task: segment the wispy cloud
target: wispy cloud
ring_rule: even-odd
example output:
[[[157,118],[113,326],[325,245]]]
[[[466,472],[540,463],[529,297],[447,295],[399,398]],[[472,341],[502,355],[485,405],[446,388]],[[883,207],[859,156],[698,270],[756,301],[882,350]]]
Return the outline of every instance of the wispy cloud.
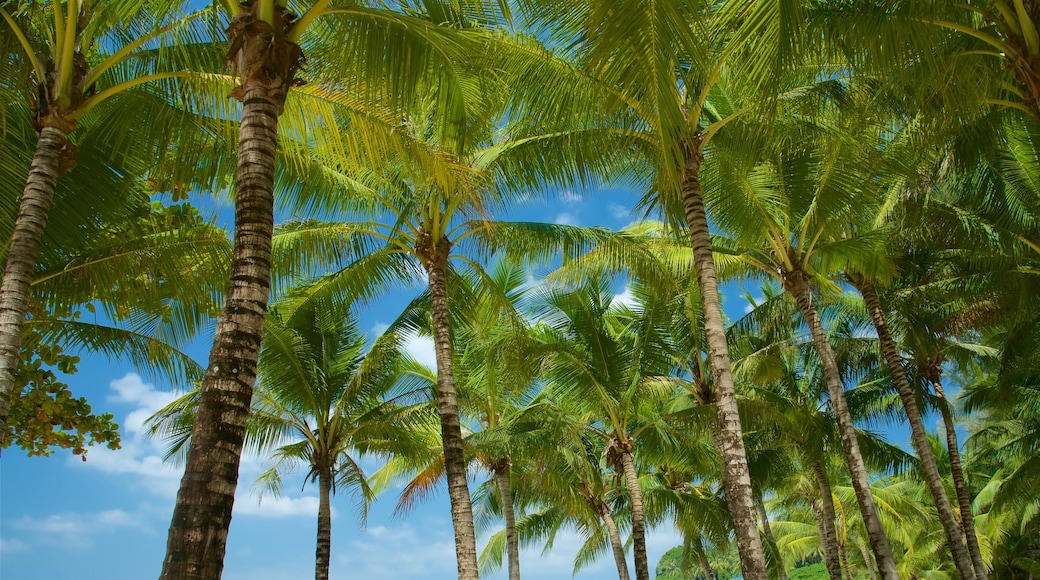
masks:
[[[574,215],[570,213],[559,213],[554,219],[554,223],[561,225],[578,225],[578,221]]]

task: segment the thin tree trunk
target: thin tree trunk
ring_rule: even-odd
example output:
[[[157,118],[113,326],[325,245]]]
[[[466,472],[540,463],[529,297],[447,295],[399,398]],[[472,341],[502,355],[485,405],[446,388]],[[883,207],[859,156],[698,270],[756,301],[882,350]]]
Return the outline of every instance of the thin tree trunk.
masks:
[[[964,580],[972,580],[976,577],[972,561],[962,539],[962,532],[952,509],[925,430],[916,398],[897,350],[895,341],[889,329],[885,315],[873,285],[861,277],[849,275],[849,279],[860,291],[877,331],[880,345],[911,427],[911,440],[920,460],[925,480],[933,498],[958,574]]]
[[[959,444],[949,402],[940,381],[937,370],[926,377],[930,382],[936,395],[940,400],[940,412],[943,421],[952,477],[956,492],[962,526],[968,550],[971,557],[977,580],[988,580],[988,571],[982,557],[976,533],[972,509],[971,500],[963,470],[959,452]]]
[[[839,552],[841,563],[842,569],[844,573],[847,580],[854,580],[844,544],[839,543]]]
[[[698,285],[702,301],[705,330],[718,415],[718,428],[713,440],[720,453],[723,464],[722,474],[727,504],[734,524],[743,575],[746,580],[768,580],[765,556],[754,512],[752,490],[736,397],[712,254],[712,248],[699,177],[699,172],[702,159],[700,149],[702,144],[699,138],[691,144],[682,174],[680,187],[690,234]]]
[[[421,256],[428,275],[437,370],[437,393],[447,481],[455,539],[459,580],[478,580],[478,571],[475,532],[471,502],[467,480],[467,471],[456,391],[454,381],[446,275],[450,243],[447,239],[431,240],[429,234],[422,232],[416,249]]]
[[[699,537],[695,539],[697,548],[696,553],[697,561],[705,580],[717,580],[717,576],[711,567],[704,548],[703,543]]]
[[[286,40],[284,14],[278,11],[279,25],[275,27],[255,18],[255,3],[233,20],[228,32],[231,46],[239,46],[238,54],[232,54],[242,78],[234,93],[243,102],[237,163],[234,246],[229,283],[222,312],[217,325],[182,478],[169,531],[161,580],[220,579],[244,439],[269,295],[273,222],[273,193],[278,121],[286,95],[302,55],[298,46]],[[236,32],[245,38],[238,44],[232,37]]]
[[[328,580],[331,554],[331,537],[332,527],[330,501],[332,485],[332,472],[330,468],[326,467],[319,470],[319,506],[317,528],[315,575],[316,580]]]
[[[812,302],[807,274],[800,268],[786,274],[785,287],[795,298],[812,335],[820,357],[846,460],[849,468],[853,486],[881,576],[885,580],[899,580],[892,551],[882,526],[870,489],[867,472],[856,436],[855,429],[843,390],[839,368],[817,312]]]
[[[632,508],[632,530],[635,570],[637,580],[649,580],[649,569],[646,548],[645,528],[642,495],[637,473],[635,469],[631,452],[626,450],[621,455],[621,460],[626,482],[630,497]],[[629,440],[624,443],[626,449],[632,444]]]
[[[624,548],[619,531],[612,517],[609,506],[602,502],[597,510],[600,516],[603,520],[607,528],[612,551],[619,574],[619,580],[630,580]]]
[[[833,493],[826,473],[819,461],[814,461],[812,467],[821,495],[821,504],[818,515],[818,525],[824,550],[824,558],[829,578],[833,580],[841,580],[841,568],[839,548],[835,526],[835,510],[833,500]]]
[[[765,507],[761,492],[755,492],[755,503],[762,525],[763,532],[769,542],[775,547],[776,541],[771,529],[768,513]],[[780,576],[780,580],[789,580],[782,560],[776,564],[778,564]]]
[[[501,498],[506,530],[507,553],[509,580],[520,580],[520,569],[518,539],[516,527],[515,514],[510,482],[510,468],[508,460],[504,460],[494,471],[494,476]]]
[[[0,291],[0,443],[8,432],[7,421],[15,380],[15,374],[20,358],[20,348],[32,278],[48,215],[50,210],[58,176],[65,156],[71,152],[65,131],[55,126],[44,126],[40,131],[26,184],[24,188],[12,234]]]
[[[872,580],[878,580],[878,577],[876,569],[873,564],[869,550],[859,537],[857,535],[855,542],[865,563],[868,572]]]

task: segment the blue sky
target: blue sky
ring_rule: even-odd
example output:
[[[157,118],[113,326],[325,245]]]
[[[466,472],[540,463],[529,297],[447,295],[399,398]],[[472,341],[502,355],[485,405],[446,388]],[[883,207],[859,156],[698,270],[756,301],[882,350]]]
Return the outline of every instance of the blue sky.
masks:
[[[78,373],[66,378],[75,393],[88,397],[96,411],[112,412],[121,426],[124,447],[117,451],[91,448],[86,462],[61,450],[48,458],[26,458],[19,449],[7,449],[0,464],[0,574],[4,580],[128,580],[157,577],[165,550],[166,534],[181,470],[162,461],[162,445],[143,436],[142,421],[175,396],[169,385],[141,377],[133,367],[84,354]],[[449,579],[455,577],[454,549],[447,495],[443,491],[402,519],[390,517],[396,498],[388,494],[373,505],[366,529],[358,525],[353,498],[346,494],[333,499],[332,576],[372,579]],[[303,472],[286,481],[284,497],[257,499],[251,482],[262,469],[263,457],[244,457],[223,575],[228,580],[287,580],[312,576],[318,493],[311,485],[303,489]],[[633,195],[622,190],[581,193],[565,192],[552,201],[533,202],[516,214],[516,219],[620,228],[632,221]],[[527,578],[569,578],[580,540],[573,532],[559,536],[551,553],[543,555],[540,547],[525,551],[520,559]],[[362,324],[371,333],[381,331],[414,293],[401,292],[362,313]],[[673,528],[653,529],[648,539],[650,560],[653,566],[663,552],[681,541]],[[591,579],[617,575],[611,558],[607,555],[576,578]],[[408,347],[419,358],[433,364],[432,344],[417,338]],[[205,362],[210,347],[205,337],[185,349],[197,360]],[[730,302],[731,315],[741,316],[744,303],[735,291]],[[491,578],[505,578],[504,570]]]

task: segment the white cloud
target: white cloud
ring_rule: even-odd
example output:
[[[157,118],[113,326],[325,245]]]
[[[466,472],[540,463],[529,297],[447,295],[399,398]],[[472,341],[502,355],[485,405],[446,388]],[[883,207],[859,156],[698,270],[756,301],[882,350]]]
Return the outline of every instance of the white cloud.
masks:
[[[559,213],[554,219],[554,224],[565,225],[578,225],[577,219],[570,213]]]
[[[581,194],[570,190],[566,190],[560,193],[560,200],[569,205],[573,205],[580,202],[584,199]]]
[[[607,209],[614,218],[620,220],[630,218],[632,214],[632,210],[629,208],[620,204],[612,202],[613,203],[608,204]]]
[[[629,286],[626,286],[623,292],[615,295],[612,301],[612,304],[619,303],[633,308],[637,303],[637,302]]]
[[[390,526],[374,526],[362,531],[359,536],[341,549],[333,549],[332,576],[349,576],[363,578],[427,578],[452,577],[456,574],[455,550],[450,519],[429,518],[418,527],[412,523]]]
[[[431,337],[411,335],[404,338],[402,349],[418,361],[431,369],[437,369],[435,346]]]
[[[32,537],[35,543],[56,544],[72,549],[89,549],[100,534],[116,532],[121,529],[136,529],[148,532],[154,531],[146,522],[146,515],[140,512],[131,513],[120,509],[115,509],[92,513],[77,513],[65,512],[38,518],[27,516],[11,521],[9,527],[22,531],[24,535]],[[13,549],[24,549],[27,544],[16,540]],[[7,550],[8,540],[3,540],[3,549]]]
[[[234,515],[257,516],[270,518],[285,517],[300,517],[317,518],[319,503],[319,498],[315,496],[292,497],[284,496],[277,497],[266,495],[259,501],[255,496],[249,497],[236,497]],[[240,484],[239,491],[244,488]],[[242,496],[249,495],[243,492]],[[335,516],[335,509],[332,514]]]
[[[747,302],[744,307],[744,313],[747,314],[751,313],[757,306],[762,304],[764,300],[764,296],[751,296],[750,298],[746,298]]]
[[[8,539],[0,538],[0,554],[25,551],[28,546],[22,541],[15,539]]]

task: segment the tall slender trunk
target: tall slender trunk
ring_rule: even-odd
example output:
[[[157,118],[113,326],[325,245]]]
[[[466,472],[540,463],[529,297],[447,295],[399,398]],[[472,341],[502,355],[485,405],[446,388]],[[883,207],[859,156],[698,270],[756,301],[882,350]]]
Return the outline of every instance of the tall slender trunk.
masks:
[[[20,354],[20,349],[33,273],[61,167],[64,159],[72,151],[63,128],[45,125],[40,131],[12,234],[0,291],[0,443],[7,434],[7,421]]]
[[[619,531],[613,519],[609,506],[605,502],[601,502],[596,509],[607,528],[612,551],[619,574],[619,580],[630,580],[624,548]]]
[[[854,580],[847,554],[844,544],[839,543],[839,552],[842,568],[847,579],[848,580]]]
[[[768,580],[765,556],[754,512],[752,490],[736,397],[712,254],[712,247],[699,177],[702,156],[700,148],[703,144],[699,136],[689,146],[681,178],[680,188],[689,229],[699,290],[701,295],[705,329],[718,415],[718,427],[713,440],[721,455],[723,464],[722,474],[727,504],[734,524],[743,575],[746,580]]]
[[[711,567],[705,551],[702,540],[698,537],[696,540],[696,557],[702,574],[706,580],[717,580],[717,576]]]
[[[878,580],[878,576],[877,571],[873,564],[869,550],[864,542],[857,536],[855,541],[858,549],[865,563],[868,572],[872,580]]]
[[[277,27],[256,19],[256,3],[246,7],[232,22],[228,32],[230,45],[239,49],[228,57],[236,61],[242,84],[232,93],[243,101],[237,161],[234,246],[229,283],[210,354],[186,462],[169,530],[167,550],[160,578],[164,580],[218,579],[221,575],[253,385],[269,295],[273,222],[273,193],[278,121],[286,94],[302,56],[299,47],[285,39],[285,13],[277,12]]]
[[[833,493],[826,473],[819,461],[814,461],[812,467],[821,495],[821,504],[818,511],[818,525],[821,535],[821,540],[824,550],[824,559],[830,580],[841,580],[841,570],[840,555],[835,526],[835,510],[833,500]]]
[[[812,301],[808,276],[802,269],[796,268],[785,276],[785,287],[793,295],[810,330],[821,361],[846,460],[849,468],[853,486],[881,576],[885,580],[899,580],[892,551],[882,526],[870,489],[867,472],[856,436],[855,429],[842,386],[840,372],[817,311]]]
[[[933,498],[957,571],[962,580],[972,580],[976,577],[971,558],[964,544],[962,533],[951,506],[926,433],[916,398],[897,350],[895,341],[887,324],[887,320],[874,287],[870,282],[859,276],[849,275],[849,279],[859,290],[876,328],[880,345],[911,427],[911,440],[920,460],[925,480]]]
[[[507,553],[509,580],[519,580],[520,576],[519,550],[514,508],[510,480],[510,465],[508,460],[503,460],[494,471],[494,476],[501,498],[506,530]]]
[[[437,394],[444,454],[445,467],[455,539],[459,580],[478,580],[477,552],[472,507],[467,481],[467,468],[464,454],[460,418],[454,380],[449,313],[446,279],[447,263],[451,245],[445,237],[434,241],[428,233],[421,232],[416,247],[428,274],[433,330],[437,368]]]
[[[330,502],[333,476],[331,468],[326,467],[319,469],[319,509],[318,513],[315,570],[315,580],[328,580],[331,554],[331,537],[332,527]]]
[[[768,513],[765,507],[762,495],[760,491],[756,491],[754,496],[755,504],[757,510],[761,521],[763,532],[769,542],[775,547],[776,541],[771,528]],[[780,580],[789,580],[782,559],[776,563],[778,564]]]
[[[632,506],[632,533],[636,580],[649,580],[649,570],[646,549],[645,522],[641,490],[630,449],[632,444],[631,440],[627,440],[624,444],[625,451],[621,454],[621,461]]]
[[[936,395],[940,400],[940,412],[943,421],[952,477],[956,493],[963,531],[976,576],[977,580],[988,580],[988,571],[981,554],[975,528],[970,496],[959,453],[959,443],[949,401],[946,397],[944,390],[939,379],[939,369],[937,364],[935,369],[928,369],[926,378],[931,384]]]

